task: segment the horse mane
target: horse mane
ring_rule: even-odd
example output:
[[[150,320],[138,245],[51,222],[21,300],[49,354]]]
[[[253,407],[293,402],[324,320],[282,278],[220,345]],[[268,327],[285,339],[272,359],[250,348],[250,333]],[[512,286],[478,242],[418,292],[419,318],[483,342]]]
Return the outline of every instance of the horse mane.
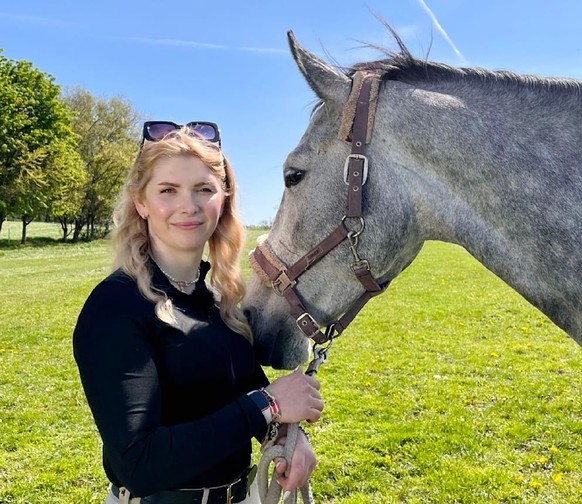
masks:
[[[365,43],[364,47],[375,49],[384,54],[387,58],[374,61],[357,63],[343,71],[350,78],[358,71],[374,72],[380,75],[382,81],[391,80],[412,84],[420,82],[441,82],[445,81],[466,82],[478,82],[484,84],[504,84],[509,87],[515,86],[534,90],[542,88],[554,91],[566,91],[582,94],[582,81],[571,78],[545,77],[521,74],[505,70],[491,70],[474,67],[455,67],[445,64],[418,59],[412,55],[396,31],[388,23],[383,22],[384,26],[389,30],[399,47],[399,51],[395,51],[373,44]]]

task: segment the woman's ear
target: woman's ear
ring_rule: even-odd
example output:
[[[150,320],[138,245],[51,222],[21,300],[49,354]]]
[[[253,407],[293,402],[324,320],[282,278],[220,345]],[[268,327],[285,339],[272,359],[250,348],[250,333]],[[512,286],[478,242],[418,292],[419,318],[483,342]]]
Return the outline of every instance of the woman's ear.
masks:
[[[139,201],[137,197],[132,197],[133,202],[137,212],[140,216],[142,219],[147,220],[148,216],[148,214],[147,207],[140,201]]]

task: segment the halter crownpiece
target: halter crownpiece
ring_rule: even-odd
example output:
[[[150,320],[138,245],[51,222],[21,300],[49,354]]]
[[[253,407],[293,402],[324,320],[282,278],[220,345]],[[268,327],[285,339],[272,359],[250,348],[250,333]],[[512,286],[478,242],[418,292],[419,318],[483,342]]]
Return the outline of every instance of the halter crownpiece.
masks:
[[[263,282],[270,285],[277,294],[285,297],[298,327],[304,335],[312,339],[318,344],[329,342],[342,333],[348,325],[371,298],[383,292],[387,288],[388,282],[380,285],[372,275],[368,261],[360,258],[357,250],[359,239],[365,228],[365,221],[362,215],[362,188],[367,179],[368,169],[368,160],[365,155],[366,147],[371,138],[373,124],[379,89],[379,75],[366,72],[356,72],[353,78],[351,92],[342,114],[342,122],[338,136],[343,140],[349,138],[351,131],[351,151],[346,160],[344,170],[344,181],[348,187],[346,212],[337,228],[315,247],[289,267],[277,257],[264,236],[259,237],[257,247],[251,252],[249,257],[252,268]],[[322,258],[346,239],[354,260],[350,266],[356,277],[366,290],[339,319],[328,326],[326,332],[322,332],[319,325],[306,309],[295,288],[299,277]],[[349,220],[355,220],[359,228],[352,230],[345,224]]]
[[[371,140],[379,92],[380,78],[379,74],[361,71],[357,71],[352,78],[352,89],[348,99],[343,109],[340,127],[338,133],[338,138],[343,141],[350,141],[350,134],[355,121],[357,101],[360,96],[363,83],[365,79],[369,79],[371,83],[370,93],[368,99],[368,114],[366,132],[365,144],[369,144]]]

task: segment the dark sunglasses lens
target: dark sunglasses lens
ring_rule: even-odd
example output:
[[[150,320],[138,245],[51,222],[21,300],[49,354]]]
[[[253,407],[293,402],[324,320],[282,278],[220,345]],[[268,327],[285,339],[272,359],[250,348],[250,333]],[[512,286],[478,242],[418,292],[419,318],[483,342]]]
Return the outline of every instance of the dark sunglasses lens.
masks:
[[[204,139],[211,141],[216,141],[218,136],[217,132],[214,126],[208,124],[190,123],[189,122],[188,127],[191,133]]]
[[[176,130],[175,126],[171,124],[161,123],[155,123],[148,126],[148,132],[151,137],[156,140],[161,140],[169,133]]]

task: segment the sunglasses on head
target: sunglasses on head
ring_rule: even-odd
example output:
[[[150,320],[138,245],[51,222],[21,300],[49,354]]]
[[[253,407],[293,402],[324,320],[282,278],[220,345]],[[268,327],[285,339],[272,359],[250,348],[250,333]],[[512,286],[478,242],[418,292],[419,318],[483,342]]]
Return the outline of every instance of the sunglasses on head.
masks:
[[[211,122],[193,121],[182,126],[170,121],[148,121],[144,123],[143,129],[142,144],[146,140],[154,142],[162,140],[165,136],[174,131],[184,128],[191,137],[203,139],[221,145],[220,134],[219,129],[217,124]]]

